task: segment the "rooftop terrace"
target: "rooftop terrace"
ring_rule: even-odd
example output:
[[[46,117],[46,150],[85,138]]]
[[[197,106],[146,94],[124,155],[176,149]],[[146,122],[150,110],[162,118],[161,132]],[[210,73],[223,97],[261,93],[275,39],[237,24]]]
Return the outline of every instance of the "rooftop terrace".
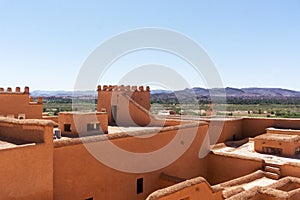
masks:
[[[294,164],[299,165],[300,163],[300,159],[296,159],[292,158],[282,157],[274,155],[265,154],[259,153],[254,150],[254,142],[253,138],[250,138],[248,142],[238,147],[230,147],[226,145],[223,143],[218,144],[213,147],[211,151],[215,154],[220,155],[227,156],[244,158],[251,159],[261,159],[268,163],[279,164],[279,165],[288,164]]]

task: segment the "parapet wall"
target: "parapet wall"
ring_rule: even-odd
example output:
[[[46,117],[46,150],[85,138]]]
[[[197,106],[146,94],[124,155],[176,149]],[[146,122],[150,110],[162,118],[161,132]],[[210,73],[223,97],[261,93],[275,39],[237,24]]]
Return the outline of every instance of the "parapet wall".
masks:
[[[43,120],[33,119],[21,120],[10,118],[0,117],[0,138],[11,141],[12,142],[16,141],[18,144],[18,141],[22,141],[30,143],[51,143],[52,145],[52,134],[48,135],[50,134],[45,132],[47,128],[47,131],[52,133],[53,126],[57,124],[49,120]]]
[[[241,140],[245,138],[249,137],[253,138],[257,136],[265,133],[267,128],[273,127],[277,129],[296,129],[300,130],[300,119],[295,119],[275,118],[253,118],[245,117],[241,118],[230,118],[220,119],[216,118],[208,119],[203,120],[210,123],[212,120],[215,122],[214,126],[219,124],[216,122],[220,122],[220,126],[223,122],[223,128],[220,136],[217,143],[222,143],[228,141],[237,140]]]
[[[158,190],[149,195],[146,200],[170,200],[179,199],[183,200],[188,199],[197,199],[222,200],[222,192],[220,191],[214,191],[210,185],[205,179],[201,177],[196,177],[198,178],[191,179],[177,184],[164,189]]]
[[[264,133],[265,133],[267,128],[271,127],[283,129],[300,129],[300,119],[295,119],[275,118],[243,118],[242,126],[242,130],[244,137],[255,137]]]
[[[266,133],[278,134],[282,134],[295,135],[300,135],[300,130],[290,129],[280,129],[271,127],[266,129]]]
[[[199,125],[181,125],[174,127],[165,127],[157,134],[141,138],[136,135],[121,133],[103,135],[84,138],[74,138],[66,140],[60,140],[54,141],[54,199],[86,199],[90,198],[99,199],[133,199],[140,200],[145,199],[148,195],[156,190],[170,185],[163,185],[160,176],[164,172],[171,175],[188,179],[199,176],[205,177],[207,168],[206,159],[199,159],[198,153],[203,141],[208,126],[205,122]],[[135,154],[145,154],[158,151],[162,149],[173,140],[176,134],[182,134],[186,140],[196,128],[197,133],[198,132],[186,152],[174,162],[164,168],[149,172],[133,173],[119,171],[105,165],[90,154],[82,142],[88,143],[89,147],[105,147],[103,140],[109,140],[114,145],[124,151],[131,152]],[[135,163],[136,167],[159,165],[166,156],[155,157],[156,158],[146,159]],[[109,148],[104,148],[100,154],[110,156],[114,159],[117,158],[122,165],[128,165],[127,158],[115,156]],[[137,179],[143,178],[144,189],[142,193],[137,194]],[[181,146],[188,145],[187,141],[183,141],[177,145],[179,149]],[[147,136],[146,133],[139,131],[140,136]],[[81,163],[89,163],[84,165]]]
[[[0,118],[0,140],[1,138],[0,147],[0,175],[1,173],[0,186],[1,190],[0,195],[1,199],[31,199],[36,200],[40,199],[51,200],[53,199],[53,134],[52,132],[54,123],[50,121],[36,120],[22,120],[3,118]],[[16,144],[9,148],[5,148],[6,144],[10,142],[14,143],[14,139],[18,141],[21,140],[25,140],[31,144],[20,145]]]
[[[249,158],[245,156],[229,156],[225,154],[216,154],[210,153],[208,156],[208,166],[213,166],[208,168],[208,175],[207,179],[209,183],[213,185],[228,181],[248,174],[261,169],[264,163],[264,160],[257,158],[258,159]]]
[[[136,92],[150,92],[150,88],[149,86],[143,87],[145,86],[134,86],[126,85],[128,86],[120,85],[121,86],[115,85],[104,85],[102,88],[100,84],[99,86],[98,84],[97,91],[119,91]]]
[[[0,94],[3,93],[18,94],[22,93],[27,94],[31,93],[29,92],[29,88],[27,85],[24,89],[24,91],[22,92],[20,87],[16,87],[14,92],[13,92],[11,87],[9,87],[5,90],[4,88],[0,87]]]

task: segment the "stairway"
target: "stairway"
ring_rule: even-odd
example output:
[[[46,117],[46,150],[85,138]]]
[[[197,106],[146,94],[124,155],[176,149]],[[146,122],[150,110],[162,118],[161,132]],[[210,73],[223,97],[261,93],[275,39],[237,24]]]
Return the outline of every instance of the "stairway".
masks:
[[[271,164],[266,163],[264,167],[264,172],[266,177],[269,178],[278,180],[281,176],[280,167],[276,166],[275,166]]]

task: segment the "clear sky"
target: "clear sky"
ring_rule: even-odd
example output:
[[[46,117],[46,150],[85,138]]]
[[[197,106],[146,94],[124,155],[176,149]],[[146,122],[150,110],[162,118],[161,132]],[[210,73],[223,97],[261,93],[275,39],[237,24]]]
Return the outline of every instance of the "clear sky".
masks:
[[[30,86],[32,90],[72,90],[79,71],[84,61],[93,50],[108,38],[125,31],[145,27],[157,27],[171,29],[186,35],[194,40],[204,48],[215,63],[225,86],[238,88],[247,87],[280,87],[300,91],[300,0],[255,0],[203,1],[199,0],[191,1],[178,0],[124,1],[42,1],[0,0],[0,87]],[[158,58],[169,64],[173,63],[178,71],[185,71],[185,65],[178,65],[181,61],[175,62],[177,58],[162,54],[155,57],[156,53],[148,53],[154,58],[146,62],[159,62]],[[129,61],[138,59],[139,54],[135,54],[131,59],[127,58],[115,70],[111,69],[111,74],[126,73],[136,62],[130,63]],[[113,84],[118,80],[111,75],[111,79],[107,78],[108,84]],[[195,80],[195,86],[203,86]],[[140,60],[144,61],[141,55]]]

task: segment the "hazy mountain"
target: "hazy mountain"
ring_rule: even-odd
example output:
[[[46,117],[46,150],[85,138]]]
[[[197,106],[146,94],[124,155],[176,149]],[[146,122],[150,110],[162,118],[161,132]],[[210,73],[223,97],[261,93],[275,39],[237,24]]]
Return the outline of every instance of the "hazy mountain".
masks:
[[[69,91],[60,90],[56,91],[50,91],[36,90],[31,92],[31,96],[35,97],[39,96],[44,97],[50,97],[54,96],[59,97],[64,97],[81,96],[93,96],[97,95],[97,92],[95,91],[75,91],[77,92]]]
[[[285,97],[293,97],[300,98],[300,92],[298,91],[291,90],[279,88],[235,88],[227,87],[223,89],[222,88],[204,89],[206,88],[194,87],[196,88],[180,90],[174,92],[169,90],[151,90],[151,99],[176,99],[177,97],[186,98],[191,96],[202,97],[207,97],[211,95],[223,95],[225,90],[226,97],[256,97],[260,98]],[[60,97],[83,96],[93,96],[97,95],[97,91],[77,91],[77,92],[58,90],[60,91],[47,91],[37,90],[31,92],[31,95],[35,97],[37,96],[48,97],[55,96]]]
[[[240,88],[242,89],[236,88],[232,88],[228,87],[223,89],[221,88],[206,89],[197,87],[198,88],[186,89],[182,90],[173,92],[164,93],[163,91],[160,93],[156,93],[151,95],[151,100],[154,101],[176,100],[176,98],[182,100],[187,100],[191,98],[196,96],[197,99],[202,99],[209,98],[209,96],[220,96],[226,94],[226,98],[262,98],[266,99],[281,98],[300,98],[300,92],[296,91],[279,88]]]
[[[291,97],[300,97],[300,92],[296,91],[279,88],[242,88],[242,89],[245,93],[260,96],[273,96]]]

